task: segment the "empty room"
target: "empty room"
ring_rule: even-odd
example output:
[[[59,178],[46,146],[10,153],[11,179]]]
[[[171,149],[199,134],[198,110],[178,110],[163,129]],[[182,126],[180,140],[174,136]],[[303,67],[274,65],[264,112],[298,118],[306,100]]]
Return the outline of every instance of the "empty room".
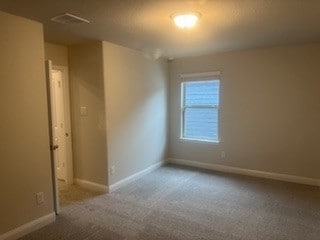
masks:
[[[13,0],[0,0],[0,157],[0,240],[108,240],[320,240],[320,1],[315,0]]]

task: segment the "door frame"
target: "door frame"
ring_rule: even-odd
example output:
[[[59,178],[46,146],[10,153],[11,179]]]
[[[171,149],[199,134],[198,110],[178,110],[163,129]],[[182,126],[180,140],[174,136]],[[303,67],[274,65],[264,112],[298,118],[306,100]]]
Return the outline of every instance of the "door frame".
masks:
[[[52,68],[52,64],[51,60],[46,60],[45,63],[46,82],[47,90],[48,113],[49,132],[50,152],[51,167],[52,179],[53,196],[54,210],[57,215],[60,211],[59,197],[58,186],[56,169],[56,165],[54,157],[54,147],[52,125],[52,118],[51,97],[51,89],[52,71],[51,73]]]

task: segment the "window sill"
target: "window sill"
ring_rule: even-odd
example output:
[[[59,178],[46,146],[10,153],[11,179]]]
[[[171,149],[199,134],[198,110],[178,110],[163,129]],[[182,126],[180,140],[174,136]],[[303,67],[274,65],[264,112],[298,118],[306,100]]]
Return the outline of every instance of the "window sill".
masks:
[[[214,144],[218,144],[221,142],[218,140],[210,140],[196,139],[184,138],[180,138],[180,141],[187,142],[202,143]]]

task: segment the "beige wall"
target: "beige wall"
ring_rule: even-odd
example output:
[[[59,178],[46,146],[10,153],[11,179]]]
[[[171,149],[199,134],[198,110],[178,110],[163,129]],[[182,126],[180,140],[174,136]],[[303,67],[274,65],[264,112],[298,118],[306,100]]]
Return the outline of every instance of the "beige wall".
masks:
[[[320,43],[307,45],[293,46],[219,54],[200,57],[184,58],[175,60],[170,63],[170,126],[169,157],[259,170],[316,178],[320,178],[320,140],[320,96],[319,92],[320,86],[319,76],[320,62]],[[221,70],[221,104],[220,127],[221,144],[212,144],[179,141],[180,119],[180,91],[178,74],[185,73],[216,71]],[[220,158],[220,153],[223,149],[226,153],[225,159]]]
[[[77,178],[105,185],[107,184],[107,156],[105,108],[103,72],[102,53],[102,42],[91,43],[74,46],[69,47],[69,70],[71,94],[71,106],[73,141],[73,154],[74,172],[75,178]],[[87,116],[80,116],[80,106],[87,107],[88,112]]]
[[[53,212],[53,203],[51,169],[49,146],[49,138],[46,87],[44,61],[44,49],[42,24],[0,12],[0,27],[1,31],[0,40],[0,77],[1,81],[0,94],[0,106],[1,110],[0,119],[0,151],[1,155],[0,166],[0,187],[1,191],[0,218],[0,235],[21,225]],[[45,192],[45,203],[41,205],[36,205],[35,192]]]
[[[167,63],[164,59],[155,61],[146,59],[141,52],[118,46],[107,42],[103,42],[104,71],[106,99],[108,150],[108,155],[109,167],[115,166],[115,173],[109,176],[109,185],[115,183],[152,165],[161,161],[165,158],[166,151],[167,87]]]
[[[68,67],[68,49],[66,46],[45,42],[45,60],[51,60],[53,65],[62,66]]]

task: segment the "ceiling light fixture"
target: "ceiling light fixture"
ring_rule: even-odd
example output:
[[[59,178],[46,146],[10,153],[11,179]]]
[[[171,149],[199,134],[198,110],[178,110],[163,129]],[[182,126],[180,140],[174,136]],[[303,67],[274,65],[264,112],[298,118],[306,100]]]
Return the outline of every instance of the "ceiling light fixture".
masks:
[[[201,14],[197,12],[191,12],[187,13],[176,13],[172,15],[171,16],[171,17],[176,25],[178,27],[183,29],[186,28],[190,28],[194,27],[201,16]]]

